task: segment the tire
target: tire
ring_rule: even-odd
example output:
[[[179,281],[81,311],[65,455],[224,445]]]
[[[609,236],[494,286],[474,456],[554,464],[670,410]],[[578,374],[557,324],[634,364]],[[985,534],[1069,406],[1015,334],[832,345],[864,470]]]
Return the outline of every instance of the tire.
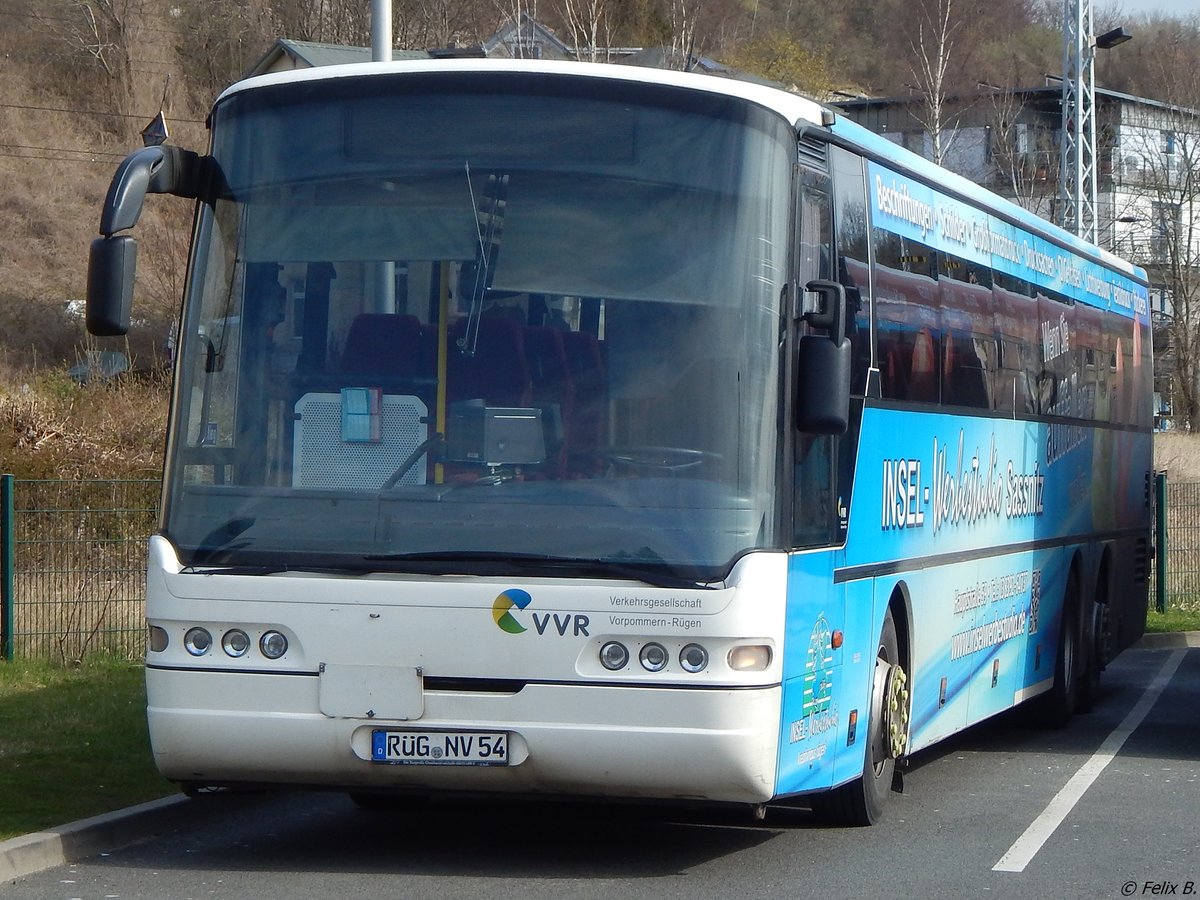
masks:
[[[1111,620],[1108,589],[1109,585],[1107,567],[1103,565],[1099,573],[1095,597],[1090,605],[1092,626],[1088,643],[1089,651],[1081,679],[1077,707],[1079,712],[1090,712],[1094,707],[1099,694],[1101,674],[1108,662],[1111,645]]]
[[[1107,608],[1101,603],[1094,601],[1089,604],[1091,608],[1090,618],[1093,624],[1089,634],[1085,634],[1086,648],[1077,685],[1076,712],[1087,713],[1094,709],[1099,690],[1101,673],[1104,666],[1106,639],[1106,632],[1108,625]]]
[[[1064,595],[1053,688],[1039,699],[1037,712],[1039,723],[1048,728],[1062,728],[1066,726],[1077,709],[1081,691],[1081,676],[1084,657],[1093,655],[1087,653],[1082,638],[1081,607],[1077,577],[1073,569],[1069,575]]]
[[[891,721],[884,708],[892,691],[892,679],[898,676],[900,680],[904,733],[907,737],[907,691],[903,686],[907,679],[900,664],[897,633],[890,609],[885,618],[878,644],[875,674],[873,678],[868,720],[866,724],[867,744],[862,775],[853,781],[813,798],[813,810],[822,819],[832,824],[851,826],[873,825],[880,820],[895,774],[896,755],[889,750],[886,723]]]

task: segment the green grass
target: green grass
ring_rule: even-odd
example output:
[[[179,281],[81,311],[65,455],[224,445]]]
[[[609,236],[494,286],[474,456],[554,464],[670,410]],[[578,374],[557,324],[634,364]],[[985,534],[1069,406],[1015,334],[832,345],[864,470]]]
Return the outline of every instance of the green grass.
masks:
[[[1169,632],[1200,631],[1200,609],[1188,610],[1168,609],[1166,613],[1158,613],[1152,606],[1147,617],[1146,631],[1156,633]]]
[[[67,669],[47,663],[27,662],[0,663],[0,799],[0,840],[39,830],[168,795],[176,789],[154,769],[147,734],[143,669],[139,663],[98,659]]]

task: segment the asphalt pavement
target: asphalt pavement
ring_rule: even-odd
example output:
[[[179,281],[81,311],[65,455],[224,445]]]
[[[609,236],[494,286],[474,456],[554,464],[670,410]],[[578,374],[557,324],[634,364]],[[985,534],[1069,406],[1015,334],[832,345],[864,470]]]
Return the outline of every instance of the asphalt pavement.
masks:
[[[0,843],[0,883],[9,882],[43,870],[100,855],[186,827],[192,827],[207,817],[228,813],[228,806],[223,804],[206,804],[180,794],[74,822],[49,830],[20,836]],[[1165,650],[1179,648],[1200,648],[1200,631],[1145,635],[1136,646],[1141,649]]]

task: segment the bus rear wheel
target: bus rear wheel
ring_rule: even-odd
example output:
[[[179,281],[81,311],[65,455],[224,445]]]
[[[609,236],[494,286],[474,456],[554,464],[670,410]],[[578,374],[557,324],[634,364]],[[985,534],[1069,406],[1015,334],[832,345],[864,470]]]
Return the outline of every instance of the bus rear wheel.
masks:
[[[872,684],[863,772],[860,778],[813,799],[813,810],[823,819],[835,824],[851,826],[874,825],[880,818],[895,775],[895,763],[907,747],[909,720],[909,695],[907,674],[900,661],[896,626],[890,609],[885,618],[879,640]]]
[[[1066,726],[1076,710],[1081,690],[1080,681],[1087,655],[1082,633],[1081,601],[1077,574],[1072,570],[1069,575],[1064,595],[1053,687],[1040,698],[1037,710],[1039,723],[1048,728],[1061,728]]]
[[[1076,704],[1077,711],[1083,713],[1091,712],[1094,708],[1099,694],[1101,674],[1109,659],[1111,642],[1111,627],[1110,608],[1107,601],[1107,574],[1102,571],[1096,596],[1090,603],[1091,637],[1086,643],[1088,651],[1080,680]]]

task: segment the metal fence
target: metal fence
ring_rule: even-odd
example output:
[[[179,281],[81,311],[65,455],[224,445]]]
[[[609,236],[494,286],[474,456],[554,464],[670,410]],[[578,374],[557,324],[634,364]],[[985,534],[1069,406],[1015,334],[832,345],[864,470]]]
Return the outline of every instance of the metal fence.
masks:
[[[145,640],[144,607],[147,536],[155,530],[160,481],[114,481],[19,480],[4,474],[0,479],[0,540],[3,544],[0,567],[4,658],[39,658],[71,663],[98,652],[135,658],[143,655]]]
[[[1166,547],[1163,586],[1159,591],[1158,603],[1160,610],[1200,611],[1200,483],[1174,483],[1167,481],[1164,510],[1160,510],[1159,531],[1159,546],[1164,543],[1164,525]]]
[[[156,528],[159,481],[33,481],[2,475],[0,479],[0,635],[4,659],[37,658],[75,662],[89,653],[102,652],[135,658],[144,654],[144,584],[147,536]],[[1200,483],[1167,483],[1159,530],[1161,544],[1165,524],[1166,564],[1157,600],[1160,609],[1200,610]]]

